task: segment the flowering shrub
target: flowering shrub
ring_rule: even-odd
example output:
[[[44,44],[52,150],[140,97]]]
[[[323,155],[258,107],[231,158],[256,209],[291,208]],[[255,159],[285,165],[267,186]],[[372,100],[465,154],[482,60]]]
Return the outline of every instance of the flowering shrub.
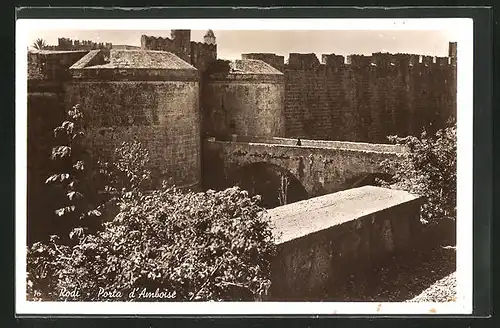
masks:
[[[456,157],[456,124],[428,136],[423,132],[420,138],[412,136],[402,138],[395,136],[388,137],[391,141],[397,144],[406,146],[408,150],[401,161],[386,161],[384,164],[395,173],[393,182],[384,184],[392,188],[400,189],[426,197],[427,199],[422,208],[422,218],[424,222],[437,223],[443,219],[456,219]]]
[[[78,242],[73,246],[60,245],[56,237],[48,244],[35,243],[28,251],[28,293],[32,299],[55,300],[84,300],[88,301],[109,300],[255,300],[265,295],[270,284],[270,265],[276,249],[268,218],[258,204],[259,197],[249,198],[247,193],[237,188],[232,188],[224,191],[210,191],[198,193],[184,193],[175,189],[164,189],[141,195],[125,195],[120,200],[120,212],[112,221],[104,223],[104,229],[94,234],[87,234],[81,229],[76,229],[71,236]]]

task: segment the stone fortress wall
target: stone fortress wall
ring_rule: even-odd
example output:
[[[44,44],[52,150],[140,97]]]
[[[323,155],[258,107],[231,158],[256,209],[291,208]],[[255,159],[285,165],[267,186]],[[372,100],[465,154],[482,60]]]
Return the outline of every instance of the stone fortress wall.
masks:
[[[387,142],[386,135],[419,135],[424,128],[430,130],[440,128],[448,119],[456,117],[456,43],[449,43],[449,57],[436,57],[407,54],[375,53],[371,56],[351,55],[346,57],[333,54],[323,54],[321,63],[315,54],[290,54],[288,62],[284,62],[284,57],[273,54],[259,53],[243,54],[241,58],[262,60],[284,73],[285,81],[284,109],[285,137],[297,137],[317,139],[368,142]]]
[[[58,38],[58,45],[50,45],[45,48],[46,50],[67,51],[91,50],[100,49],[111,49],[113,45],[107,41],[106,43],[100,42],[96,42],[89,40],[73,40],[69,38],[62,38]]]
[[[172,30],[171,37],[156,37],[143,35],[141,38],[141,49],[146,50],[152,50],[172,52],[188,63],[192,65],[202,72],[207,70],[210,65],[217,60],[217,45],[204,42],[197,42],[191,41],[191,30]]]
[[[352,273],[370,266],[391,254],[405,251],[418,243],[429,244],[417,228],[422,200],[404,192],[372,187],[353,188],[350,179],[359,184],[359,174],[379,173],[378,167],[385,158],[396,159],[399,153],[390,145],[357,144],[352,142],[385,143],[388,135],[418,135],[422,129],[437,129],[448,119],[456,116],[456,43],[450,43],[449,57],[433,57],[405,54],[376,53],[371,56],[350,55],[346,58],[333,54],[323,55],[321,64],[315,54],[290,54],[288,61],[274,54],[243,54],[241,60],[231,62],[218,60],[214,32],[206,34],[204,42],[192,42],[189,30],[173,30],[170,38],[142,37],[140,50],[114,49],[105,45],[60,40],[59,48],[28,53],[28,234],[42,226],[49,227],[59,222],[35,222],[32,217],[51,217],[53,210],[47,197],[45,180],[50,173],[49,157],[53,143],[53,128],[62,122],[66,110],[77,103],[81,105],[87,119],[86,138],[91,152],[109,153],[123,141],[137,139],[148,148],[154,167],[172,179],[171,184],[196,189],[233,172],[255,177],[253,171],[239,169],[262,163],[282,168],[296,177],[310,199],[270,210],[277,229],[287,237],[278,244],[279,251],[273,266],[273,296],[274,300],[312,297],[330,287],[344,285]],[[299,145],[297,140],[282,137],[309,139]],[[272,185],[264,183],[265,187],[273,190]]]
[[[423,128],[432,129],[441,127],[446,120],[456,116],[456,43],[450,43],[449,57],[434,57],[406,54],[375,53],[371,56],[351,55],[346,58],[333,54],[324,54],[321,63],[315,54],[290,54],[287,63],[284,57],[275,54],[255,53],[243,54],[241,60],[231,62],[217,59],[217,46],[213,32],[206,34],[204,42],[192,42],[190,30],[172,30],[170,38],[142,36],[140,50],[113,50],[112,45],[102,47],[86,43],[77,50],[60,50],[84,43],[63,38],[59,38],[59,50],[29,52],[28,63],[29,124],[38,126],[29,130],[37,132],[42,124],[48,139],[52,129],[64,115],[64,110],[73,105],[67,102],[75,98],[84,103],[101,104],[92,110],[100,110],[107,115],[126,115],[113,118],[113,122],[126,122],[136,109],[146,113],[152,110],[163,112],[158,103],[167,106],[169,115],[200,117],[189,124],[198,126],[192,130],[195,135],[168,133],[169,144],[175,144],[178,149],[183,149],[183,142],[189,142],[185,149],[196,149],[204,137],[236,134],[241,136],[250,135],[256,137],[280,137],[361,142],[386,143],[388,135],[418,135]],[[171,92],[150,91],[152,85],[190,85],[188,92],[190,101],[186,102]],[[152,156],[159,163],[171,153],[166,145],[156,142]],[[200,177],[198,172],[179,173],[180,180],[190,177]],[[109,66],[110,51],[120,55],[113,67]],[[86,68],[74,63],[90,56]],[[165,66],[162,55],[170,52],[169,67]],[[93,100],[86,99],[84,94],[101,95]],[[193,68],[180,70],[179,61]],[[37,147],[41,159],[48,153]],[[127,110],[124,99],[131,99],[132,103]],[[113,128],[107,125],[94,128]],[[140,54],[147,54],[149,62]],[[96,50],[85,50],[88,45]],[[85,86],[92,85],[93,92]],[[73,90],[69,96],[67,90]]]
[[[251,88],[239,98],[248,98],[238,102],[239,108],[255,107],[256,117],[261,111],[258,103],[269,103],[273,105],[281,100],[282,111],[274,110],[273,114],[283,116],[274,120],[283,121],[284,129],[270,129],[281,132],[275,136],[347,141],[387,143],[387,135],[418,135],[424,130],[431,131],[443,127],[447,120],[456,118],[456,43],[449,43],[449,57],[437,57],[409,54],[375,53],[371,56],[355,55],[345,56],[323,53],[321,63],[315,54],[290,53],[287,63],[285,57],[270,53],[254,53],[242,54],[242,61],[261,60],[283,73],[284,90],[276,83],[268,85],[265,92]],[[231,111],[238,112],[236,108],[220,110],[231,93],[238,93],[242,83],[242,75],[227,74],[225,78],[214,79],[206,75],[202,82],[200,103],[205,115],[204,133],[212,135],[233,133],[246,134],[249,129],[238,129],[238,126],[251,125],[257,127],[267,125],[262,119],[249,120],[246,115],[231,115]],[[171,38],[141,37],[141,49],[171,51],[190,63],[202,72],[220,71],[225,62],[217,59],[217,45],[212,43],[190,42],[190,32],[185,30],[173,32]],[[245,97],[249,92],[258,96]],[[222,87],[214,88],[215,81]],[[256,135],[262,129],[255,128]]]

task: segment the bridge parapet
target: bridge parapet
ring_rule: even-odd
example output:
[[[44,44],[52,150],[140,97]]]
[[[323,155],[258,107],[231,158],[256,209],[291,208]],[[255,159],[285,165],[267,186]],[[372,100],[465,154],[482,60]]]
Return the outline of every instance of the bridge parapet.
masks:
[[[364,178],[368,175],[390,174],[381,163],[385,160],[397,160],[404,155],[404,149],[398,146],[362,144],[348,142],[301,140],[302,146],[296,146],[297,139],[275,138],[250,138],[242,137],[233,141],[225,141],[210,139],[205,141],[204,154],[204,166],[207,171],[208,179],[207,187],[212,188],[215,181],[227,181],[229,185],[233,181],[237,181],[238,172],[244,167],[257,163],[266,163],[280,167],[288,171],[302,184],[309,196],[317,196],[350,188],[359,180]]]
[[[335,149],[357,150],[364,151],[382,152],[389,153],[396,153],[400,154],[406,152],[405,146],[388,144],[380,144],[357,142],[323,140],[304,139],[300,139],[300,146],[304,148],[312,147],[312,148]],[[237,135],[230,139],[229,137],[225,139],[218,138],[217,140],[211,140],[212,142],[216,141],[241,143],[262,144],[268,144],[277,145],[298,147],[297,142],[298,144],[299,139],[293,138],[272,137],[260,136],[241,136]]]

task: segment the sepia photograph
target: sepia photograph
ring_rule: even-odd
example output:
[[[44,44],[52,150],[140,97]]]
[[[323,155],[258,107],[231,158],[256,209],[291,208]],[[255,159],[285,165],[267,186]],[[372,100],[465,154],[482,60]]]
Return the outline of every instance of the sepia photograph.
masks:
[[[467,313],[472,311],[472,72],[472,22],[466,19],[356,19],[302,20],[298,19],[122,20],[17,20],[16,81],[17,184],[16,229],[16,308],[27,313],[123,313],[131,314],[240,313]]]

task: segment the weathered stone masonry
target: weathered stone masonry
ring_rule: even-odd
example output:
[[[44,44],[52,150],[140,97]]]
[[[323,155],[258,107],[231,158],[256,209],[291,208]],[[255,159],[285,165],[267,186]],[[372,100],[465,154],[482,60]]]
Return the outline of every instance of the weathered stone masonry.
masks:
[[[225,141],[206,140],[204,147],[204,166],[210,171],[210,175],[206,177],[206,186],[213,187],[224,181],[235,181],[242,168],[255,163],[269,163],[282,168],[291,173],[304,187],[309,197],[313,197],[346,189],[348,184],[367,175],[390,173],[385,171],[381,164],[385,160],[398,160],[398,156],[403,156],[404,149],[394,145],[357,144],[336,142],[321,142],[304,140],[302,146],[296,146],[291,139],[272,139],[262,140]]]
[[[210,43],[191,42],[189,30],[173,30],[170,38],[141,37],[141,50],[127,51],[106,48],[92,51],[46,52],[29,53],[29,98],[30,136],[42,128],[47,138],[68,107],[80,102],[90,120],[88,135],[94,149],[110,151],[121,141],[137,138],[147,143],[156,169],[172,177],[174,184],[191,185],[201,182],[202,139],[209,137],[226,138],[232,134],[253,137],[299,137],[307,139],[343,140],[385,143],[388,135],[418,135],[423,127],[438,129],[447,118],[456,116],[456,44],[450,42],[450,57],[435,57],[401,54],[394,55],[379,53],[368,57],[355,55],[346,58],[334,54],[324,55],[320,64],[315,54],[290,54],[288,62],[284,63],[284,57],[273,54],[242,54],[242,60],[230,62],[217,59],[217,48],[214,37],[210,37]],[[29,163],[35,163],[39,155],[30,155]]]
[[[50,222],[32,222],[30,213],[37,212],[37,218],[54,211],[47,206],[44,181],[50,172],[47,162],[52,144],[52,129],[62,121],[65,110],[80,103],[86,118],[86,141],[91,152],[111,155],[122,141],[138,140],[148,149],[152,160],[151,168],[173,184],[195,189],[202,183],[207,187],[218,187],[217,183],[235,181],[245,167],[263,164],[281,168],[296,180],[308,198],[352,188],[353,181],[370,174],[386,173],[381,163],[385,160],[398,160],[405,150],[395,145],[366,143],[386,142],[386,135],[418,135],[422,128],[438,129],[446,119],[456,116],[456,44],[450,43],[450,56],[441,58],[402,54],[374,54],[370,57],[356,56],[323,55],[321,64],[315,54],[291,54],[286,65],[283,57],[272,54],[243,54],[242,59],[232,62],[218,60],[214,32],[206,34],[205,43],[191,42],[189,30],[173,30],[170,38],[141,37],[141,50],[125,51],[88,43],[83,45],[86,51],[28,53],[28,225],[51,226]],[[404,192],[365,186],[271,209],[270,214],[279,234],[278,255],[273,264],[272,300],[316,299],[333,286],[343,284],[352,272],[365,268],[396,252],[403,252],[419,243],[419,216],[422,199]],[[62,39],[70,49],[76,44]]]
[[[149,150],[152,169],[156,169],[159,176],[170,179],[179,186],[197,187],[201,182],[201,161],[199,96],[199,75],[197,70],[171,53],[155,51],[112,51],[103,55],[101,51],[92,52],[70,68],[73,80],[66,85],[67,104],[80,104],[88,121],[86,139],[90,143],[89,148],[112,155],[112,151],[118,147],[123,141],[138,140]]]
[[[213,65],[207,73],[202,96],[204,120],[204,133],[208,136],[224,137],[233,134],[248,136],[283,136],[285,132],[285,125],[283,109],[284,103],[284,79],[283,74],[267,64],[259,60],[244,60],[232,62],[219,61]]]
[[[190,30],[173,30],[171,33],[171,38],[154,37],[143,35],[141,38],[141,49],[146,50],[154,50],[172,52],[188,63],[197,68],[200,72],[204,72],[217,58],[217,45],[200,42],[191,41],[191,35]]]
[[[351,55],[347,57],[333,54],[323,54],[321,64],[315,54],[303,54],[291,53],[286,64],[283,56],[267,53],[254,53],[242,54],[242,60],[234,62],[234,66],[258,60],[266,63],[283,73],[284,92],[277,85],[258,97],[263,101],[275,102],[278,95],[283,92],[282,120],[284,125],[283,131],[275,136],[297,137],[315,139],[386,143],[388,135],[419,135],[423,129],[433,131],[441,127],[448,119],[456,117],[456,43],[449,43],[449,57],[437,57],[403,54],[375,53],[371,56]],[[171,51],[186,59],[206,77],[202,83],[201,102],[204,114],[204,135],[216,135],[236,130],[236,134],[247,133],[252,129],[243,130],[228,126],[225,122],[230,114],[219,114],[224,95],[212,89],[214,81],[221,82],[220,72],[224,70],[224,61],[216,61],[216,45],[191,42],[191,47],[179,50],[175,43],[185,43],[190,34],[184,33],[172,34],[172,39],[142,36],[142,49]],[[223,79],[232,81],[219,89],[229,94],[241,84],[242,72],[232,71]],[[246,102],[240,101],[240,107],[260,106],[247,97]],[[251,135],[270,135],[256,128]],[[236,119],[230,123],[240,125],[248,121]],[[214,69],[219,79],[209,77]],[[256,74],[253,69],[245,74]],[[184,41],[174,41],[182,37]],[[204,91],[205,86],[210,90]]]
[[[45,181],[52,172],[51,168],[48,164],[54,142],[53,129],[59,125],[65,119],[64,84],[68,82],[71,77],[67,69],[85,55],[88,51],[39,51],[35,53],[28,53],[28,95],[27,104],[28,108],[27,115],[27,184],[28,218],[32,217],[34,212],[39,217],[50,218],[53,213],[54,209],[49,207],[50,201]],[[43,236],[45,229],[50,229],[51,223],[48,219],[43,222],[28,220],[28,232],[39,231]]]
[[[277,301],[328,301],[331,297],[336,298],[335,289],[349,282],[354,273],[360,278],[370,274],[367,270],[393,254],[403,254],[415,247],[419,247],[426,242],[422,234],[420,220],[420,209],[423,199],[405,192],[369,186],[323,196],[275,208],[268,212],[276,228],[274,232],[278,242],[278,253],[273,263],[272,282],[270,300]]]
[[[352,55],[345,58],[336,54],[323,55],[321,64],[315,54],[290,54],[288,63],[284,63],[284,57],[273,54],[243,54],[242,58],[263,60],[285,74],[285,103],[284,107],[286,131],[285,136],[319,139],[370,142],[387,142],[386,135],[419,135],[424,128],[433,130],[442,127],[445,121],[456,116],[456,43],[450,43],[450,57],[437,57],[401,54],[375,53],[371,56]]]

